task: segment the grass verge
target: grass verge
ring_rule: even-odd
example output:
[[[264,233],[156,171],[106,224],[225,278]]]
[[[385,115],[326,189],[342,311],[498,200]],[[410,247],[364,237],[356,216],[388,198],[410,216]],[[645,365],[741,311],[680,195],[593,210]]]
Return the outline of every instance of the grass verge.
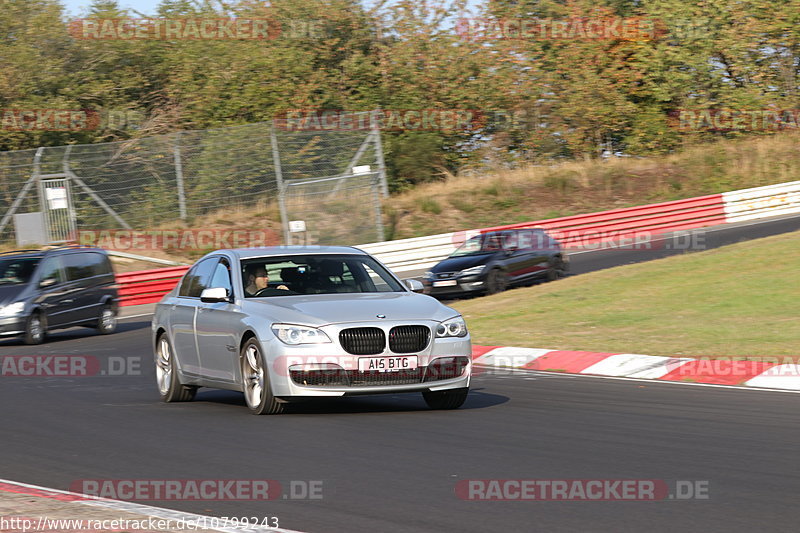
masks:
[[[800,231],[639,264],[627,265],[487,297],[459,301],[451,305],[465,316],[475,344],[646,354],[652,355],[710,357],[743,356],[800,356],[800,320],[796,317],[800,295]]]

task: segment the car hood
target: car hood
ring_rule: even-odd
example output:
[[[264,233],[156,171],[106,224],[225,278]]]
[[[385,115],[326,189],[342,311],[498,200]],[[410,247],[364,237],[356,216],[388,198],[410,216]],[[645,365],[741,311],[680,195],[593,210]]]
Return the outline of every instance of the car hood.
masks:
[[[377,321],[382,320],[393,321],[430,320],[443,321],[459,314],[431,297],[415,293],[406,293],[360,293],[275,297],[247,300],[244,307],[247,314],[267,317],[276,322],[292,323],[316,326],[339,323]],[[377,315],[384,315],[386,319],[379,319]]]
[[[451,257],[443,260],[436,265],[430,271],[436,273],[443,272],[455,272],[476,266],[488,263],[497,252],[491,252],[474,255],[470,255],[455,257]]]
[[[0,307],[17,301],[27,287],[26,283],[17,285],[0,285]]]

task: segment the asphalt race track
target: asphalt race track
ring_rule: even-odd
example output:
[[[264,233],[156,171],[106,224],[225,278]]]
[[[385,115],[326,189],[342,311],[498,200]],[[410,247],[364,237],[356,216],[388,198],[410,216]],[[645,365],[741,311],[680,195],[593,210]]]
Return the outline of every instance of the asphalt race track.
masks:
[[[2,407],[2,478],[66,490],[81,479],[167,479],[278,480],[287,496],[293,481],[322,481],[322,499],[279,499],[268,502],[238,501],[160,501],[143,503],[216,516],[278,516],[281,527],[311,532],[678,531],[796,531],[798,522],[792,511],[800,491],[798,394],[523,372],[482,372],[474,378],[472,393],[462,410],[446,412],[428,411],[419,395],[352,398],[294,406],[286,416],[250,416],[239,393],[201,390],[194,403],[161,404],[156,391],[148,317],[123,319],[117,334],[105,338],[83,328],[56,333],[42,346],[25,346],[13,340],[0,341],[0,355],[79,355],[96,357],[105,369],[111,357],[141,365],[116,376],[70,377],[2,377],[0,392]],[[456,482],[476,479],[601,480],[664,480],[671,488],[679,481],[708,485],[708,499],[642,501],[464,501],[455,494]],[[705,232],[708,247],[800,228],[800,217]],[[575,273],[636,261],[641,251],[606,250],[573,257]]]

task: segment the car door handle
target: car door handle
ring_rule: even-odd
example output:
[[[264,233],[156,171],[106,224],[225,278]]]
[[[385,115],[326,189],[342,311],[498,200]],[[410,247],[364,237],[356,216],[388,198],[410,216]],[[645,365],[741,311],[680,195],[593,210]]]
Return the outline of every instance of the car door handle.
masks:
[[[65,304],[69,304],[74,302],[74,300],[72,299],[65,299],[67,300],[63,300],[64,305]]]

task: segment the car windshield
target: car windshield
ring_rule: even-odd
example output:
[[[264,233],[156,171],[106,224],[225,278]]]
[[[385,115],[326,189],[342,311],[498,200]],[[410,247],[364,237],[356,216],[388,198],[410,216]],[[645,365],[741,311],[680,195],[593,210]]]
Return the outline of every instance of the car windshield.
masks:
[[[30,281],[37,266],[40,260],[39,258],[15,258],[13,259],[0,259],[0,285],[9,285],[26,284]]]
[[[503,248],[501,234],[482,234],[469,239],[452,253],[449,257],[456,257],[489,253],[493,253]]]
[[[314,294],[357,293],[376,292],[405,292],[405,288],[383,267],[371,257],[366,255],[300,255],[294,256],[266,257],[242,260],[243,291],[246,298]]]

